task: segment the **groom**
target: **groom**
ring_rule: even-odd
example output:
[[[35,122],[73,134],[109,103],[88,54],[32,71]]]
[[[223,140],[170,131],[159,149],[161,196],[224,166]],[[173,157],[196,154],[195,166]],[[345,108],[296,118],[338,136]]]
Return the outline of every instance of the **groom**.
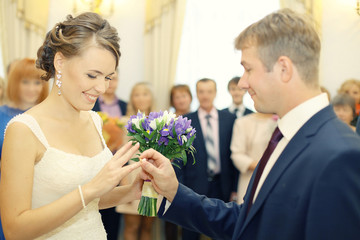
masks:
[[[329,105],[327,95],[321,93],[318,78],[320,50],[320,40],[312,24],[302,16],[287,9],[283,9],[269,15],[245,29],[236,39],[236,48],[242,51],[241,63],[246,70],[238,85],[247,90],[253,99],[257,111],[276,114],[280,117],[278,124],[279,141],[272,153],[264,154],[251,180],[242,205],[228,203],[198,195],[177,181],[169,160],[154,150],[149,150],[141,154],[141,158],[152,159],[154,163],[142,161],[143,179],[150,178],[158,192],[165,197],[158,212],[160,217],[189,229],[203,233],[215,239],[271,239],[282,240],[324,239],[328,240],[349,239],[360,239],[360,138],[338,119]]]

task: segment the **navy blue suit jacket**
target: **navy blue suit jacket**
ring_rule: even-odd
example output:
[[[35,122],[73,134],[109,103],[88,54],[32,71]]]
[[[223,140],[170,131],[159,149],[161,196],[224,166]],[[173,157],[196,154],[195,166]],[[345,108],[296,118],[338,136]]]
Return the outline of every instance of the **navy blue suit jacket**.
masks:
[[[120,106],[121,113],[124,117],[126,115],[127,107],[127,103],[119,99],[118,102],[119,108]],[[94,106],[92,110],[97,112],[100,111],[101,111],[100,106],[98,99],[96,100],[98,101],[96,101]]]
[[[358,117],[358,119],[356,127],[356,131],[360,136],[360,117]]]
[[[244,199],[244,204],[226,203],[216,199],[211,199],[198,195],[184,186],[180,184],[176,195],[167,212],[163,216],[164,200],[159,211],[159,216],[167,220],[190,229],[201,232],[213,238],[220,239],[245,239],[249,240],[264,239],[289,240],[318,240],[359,239],[360,233],[360,138],[346,125],[337,118],[330,105],[313,116],[296,134],[288,144],[276,162],[266,179],[254,203],[246,217],[246,212],[255,171]]]
[[[196,150],[195,157],[195,164],[193,164],[193,159],[191,155],[188,155],[187,165],[182,168],[180,179],[184,184],[200,194],[207,194],[209,189],[207,166],[207,155],[204,138],[202,131],[200,122],[197,110],[196,112],[190,113],[184,116],[192,120],[191,124],[196,130],[196,138],[193,143]],[[231,154],[230,147],[233,125],[235,120],[235,116],[227,111],[218,111],[219,123],[219,146],[221,167],[220,180],[222,189],[222,200],[227,201],[230,199],[230,195],[232,191],[236,191],[235,172],[235,168],[230,157]]]

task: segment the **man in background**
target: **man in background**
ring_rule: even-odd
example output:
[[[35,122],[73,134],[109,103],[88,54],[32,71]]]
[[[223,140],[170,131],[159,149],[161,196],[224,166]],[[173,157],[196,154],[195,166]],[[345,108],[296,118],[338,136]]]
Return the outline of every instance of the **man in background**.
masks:
[[[186,115],[187,118],[192,120],[192,125],[196,130],[196,138],[193,143],[196,152],[193,159],[191,155],[188,155],[187,165],[183,167],[180,178],[184,184],[192,189],[196,192],[210,197],[221,199],[225,201],[230,201],[232,193],[236,191],[236,182],[235,169],[230,158],[231,152],[230,147],[233,125],[235,119],[234,115],[226,111],[221,111],[216,109],[213,104],[215,99],[217,90],[215,80],[204,78],[198,81],[196,85],[196,93],[200,105],[197,111]],[[182,240],[198,240],[200,236],[198,232],[182,229]],[[195,164],[191,164],[195,161]]]
[[[236,115],[236,119],[249,114],[254,112],[253,111],[245,107],[243,103],[243,98],[246,92],[246,89],[241,89],[238,85],[239,80],[240,82],[240,77],[233,77],[228,83],[228,90],[232,98],[232,103],[230,107],[223,109],[228,111],[231,113]]]

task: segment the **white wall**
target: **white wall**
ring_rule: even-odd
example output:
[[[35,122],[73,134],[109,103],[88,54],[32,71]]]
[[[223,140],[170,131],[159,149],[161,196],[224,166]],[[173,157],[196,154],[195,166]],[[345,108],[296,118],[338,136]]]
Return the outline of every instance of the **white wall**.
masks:
[[[222,109],[231,105],[232,99],[227,89],[228,81],[235,76],[241,76],[243,73],[243,68],[240,64],[241,58],[241,52],[236,50],[234,46],[234,40],[247,26],[260,19],[279,8],[279,0],[228,0],[224,1],[214,0],[188,0],[187,5],[182,40],[179,55],[175,80],[176,84],[188,84],[193,94],[193,101],[191,106],[191,110],[196,110],[199,106],[196,94],[196,82],[202,78],[209,78],[214,79],[217,83],[217,96],[214,102],[215,108]],[[244,100],[244,104],[251,109],[253,105],[251,97],[247,96]],[[259,8],[260,4],[263,7]]]
[[[356,0],[327,0],[323,2],[323,11],[322,50],[320,68],[320,79],[322,83],[330,92],[333,97],[343,81],[349,78],[353,78],[360,79],[360,16],[355,12]]]
[[[113,27],[117,28],[120,38],[120,46],[121,56],[119,64],[119,68],[120,80],[117,92],[118,97],[127,101],[129,97],[132,86],[137,82],[144,80],[144,40],[143,36],[144,32],[145,10],[145,0],[114,0],[114,12],[112,16],[106,18]],[[57,22],[63,21],[68,14],[73,14],[73,0],[50,0],[49,19],[48,29],[50,30]]]

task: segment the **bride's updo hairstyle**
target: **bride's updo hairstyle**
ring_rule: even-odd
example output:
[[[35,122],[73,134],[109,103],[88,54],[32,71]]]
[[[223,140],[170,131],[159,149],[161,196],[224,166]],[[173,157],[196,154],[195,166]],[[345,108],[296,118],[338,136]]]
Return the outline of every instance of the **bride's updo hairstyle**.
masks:
[[[47,72],[41,77],[46,81],[55,76],[54,57],[57,52],[62,53],[67,58],[78,56],[82,53],[82,51],[92,44],[95,44],[108,50],[113,54],[116,60],[116,68],[118,65],[119,59],[121,55],[117,30],[113,27],[104,19],[95,13],[89,12],[80,15],[74,18],[70,15],[68,15],[65,21],[56,24],[53,29],[48,32],[43,44],[38,50],[37,55],[36,66]]]

